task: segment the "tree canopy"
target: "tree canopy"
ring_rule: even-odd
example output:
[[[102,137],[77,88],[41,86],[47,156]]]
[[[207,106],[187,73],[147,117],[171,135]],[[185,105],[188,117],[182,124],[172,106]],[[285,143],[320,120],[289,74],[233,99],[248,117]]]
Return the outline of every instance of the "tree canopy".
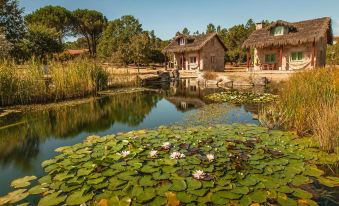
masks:
[[[94,56],[96,54],[98,41],[107,24],[107,20],[105,16],[101,13],[97,11],[93,10],[83,9],[78,9],[74,11],[73,10],[73,15],[74,19],[73,24],[74,33],[77,35],[86,39],[88,48],[90,52],[90,54]]]
[[[49,28],[53,28],[59,33],[58,38],[61,43],[62,39],[71,34],[72,28],[72,13],[68,10],[63,7],[59,6],[44,6],[46,7],[41,8],[26,16],[25,19],[28,24],[42,24],[46,27]]]
[[[23,9],[19,8],[17,0],[0,0],[0,28],[3,28],[5,33],[6,39],[12,43],[14,43],[18,41],[24,36],[25,32],[25,27],[24,22],[22,17]]]
[[[206,33],[211,33],[216,32],[216,28],[215,28],[214,24],[210,23],[211,24],[208,24],[206,29]]]
[[[111,21],[103,33],[98,46],[98,52],[100,56],[105,57],[111,57],[114,61],[119,62],[124,64],[128,64],[132,62],[131,55],[132,57],[132,51],[130,46],[133,36],[137,35],[142,33],[142,26],[137,19],[132,16],[124,16],[120,18],[112,21]]]

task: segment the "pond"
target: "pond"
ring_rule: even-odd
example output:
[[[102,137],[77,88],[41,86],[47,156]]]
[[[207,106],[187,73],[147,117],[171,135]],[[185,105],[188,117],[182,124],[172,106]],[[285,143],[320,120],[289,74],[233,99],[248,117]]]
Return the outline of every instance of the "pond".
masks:
[[[204,96],[221,89],[216,88],[210,89],[199,87],[194,81],[189,79],[164,85],[153,90],[135,91],[128,90],[119,92],[113,95],[109,92],[96,99],[92,99],[81,104],[61,106],[9,114],[0,118],[0,197],[11,191],[10,182],[14,179],[28,175],[43,176],[42,162],[53,157],[58,154],[53,150],[62,146],[71,145],[81,142],[90,135],[96,135],[100,136],[139,129],[149,129],[156,128],[162,125],[183,124],[215,123],[219,122],[228,123],[246,123],[259,124],[254,118],[259,107],[253,105],[238,105],[238,106],[223,104],[223,107],[209,108],[208,102],[205,101]],[[214,110],[214,114],[211,114],[210,109]]]

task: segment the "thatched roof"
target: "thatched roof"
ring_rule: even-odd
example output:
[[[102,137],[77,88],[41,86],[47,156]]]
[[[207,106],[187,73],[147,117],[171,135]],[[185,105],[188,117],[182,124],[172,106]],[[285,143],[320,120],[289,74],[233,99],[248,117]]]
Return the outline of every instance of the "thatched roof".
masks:
[[[224,44],[220,38],[217,34],[218,33],[209,33],[209,34],[193,36],[183,35],[179,35],[174,38],[168,46],[167,46],[163,49],[163,53],[177,53],[188,52],[197,51],[201,49],[212,39],[216,37],[221,44],[224,48],[226,51],[226,48]],[[179,39],[181,38],[185,38],[188,43],[184,45],[179,45]]]
[[[315,19],[292,23],[286,22],[281,20],[273,23],[269,26],[265,28],[258,30],[254,31],[250,36],[243,44],[243,48],[261,48],[278,46],[293,45],[297,45],[307,43],[311,43],[315,41],[319,41],[321,37],[327,37],[328,43],[332,44],[333,40],[332,31],[331,20],[328,16],[323,18]],[[289,28],[289,33],[284,35],[279,36],[275,36],[271,35],[271,29],[276,26],[284,26]]]

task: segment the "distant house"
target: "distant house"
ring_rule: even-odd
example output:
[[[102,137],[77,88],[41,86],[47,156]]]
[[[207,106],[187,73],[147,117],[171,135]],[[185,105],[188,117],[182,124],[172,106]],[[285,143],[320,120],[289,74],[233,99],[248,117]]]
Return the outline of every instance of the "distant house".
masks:
[[[254,58],[252,58],[254,65],[254,70],[291,70],[306,69],[325,66],[326,62],[326,50],[327,44],[332,44],[333,38],[332,34],[331,19],[327,17],[316,19],[303,21],[299,22],[291,23],[279,20],[264,28],[263,28],[262,24],[257,24],[257,30],[252,33],[248,39],[244,42],[243,47],[247,49],[247,65],[250,66],[250,60],[249,56],[251,47],[254,49]]]
[[[226,48],[222,41],[216,33],[209,33],[209,34],[193,36],[183,35],[179,35],[174,38],[168,46],[163,49],[163,53],[170,56],[170,59],[168,63],[169,67],[174,68],[181,70],[197,70],[220,71],[224,71],[224,60],[225,52]]]

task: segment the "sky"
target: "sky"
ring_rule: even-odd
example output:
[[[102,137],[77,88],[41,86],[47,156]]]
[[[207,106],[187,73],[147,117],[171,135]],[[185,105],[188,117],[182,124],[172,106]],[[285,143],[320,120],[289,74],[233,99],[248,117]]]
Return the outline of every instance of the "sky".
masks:
[[[323,17],[327,16],[332,18],[334,34],[339,36],[339,0],[19,0],[19,5],[25,9],[25,15],[41,7],[48,5],[57,5],[62,6],[70,10],[80,9],[92,9],[100,11],[110,20],[118,18],[124,15],[132,15],[138,18],[144,30],[154,30],[156,35],[163,39],[171,39],[177,31],[181,31],[186,26],[192,33],[198,30],[201,32],[205,31],[207,24],[212,23],[217,26],[218,24],[225,29],[237,24],[245,24],[250,17],[256,22],[267,20],[273,21],[281,19],[291,22]]]

